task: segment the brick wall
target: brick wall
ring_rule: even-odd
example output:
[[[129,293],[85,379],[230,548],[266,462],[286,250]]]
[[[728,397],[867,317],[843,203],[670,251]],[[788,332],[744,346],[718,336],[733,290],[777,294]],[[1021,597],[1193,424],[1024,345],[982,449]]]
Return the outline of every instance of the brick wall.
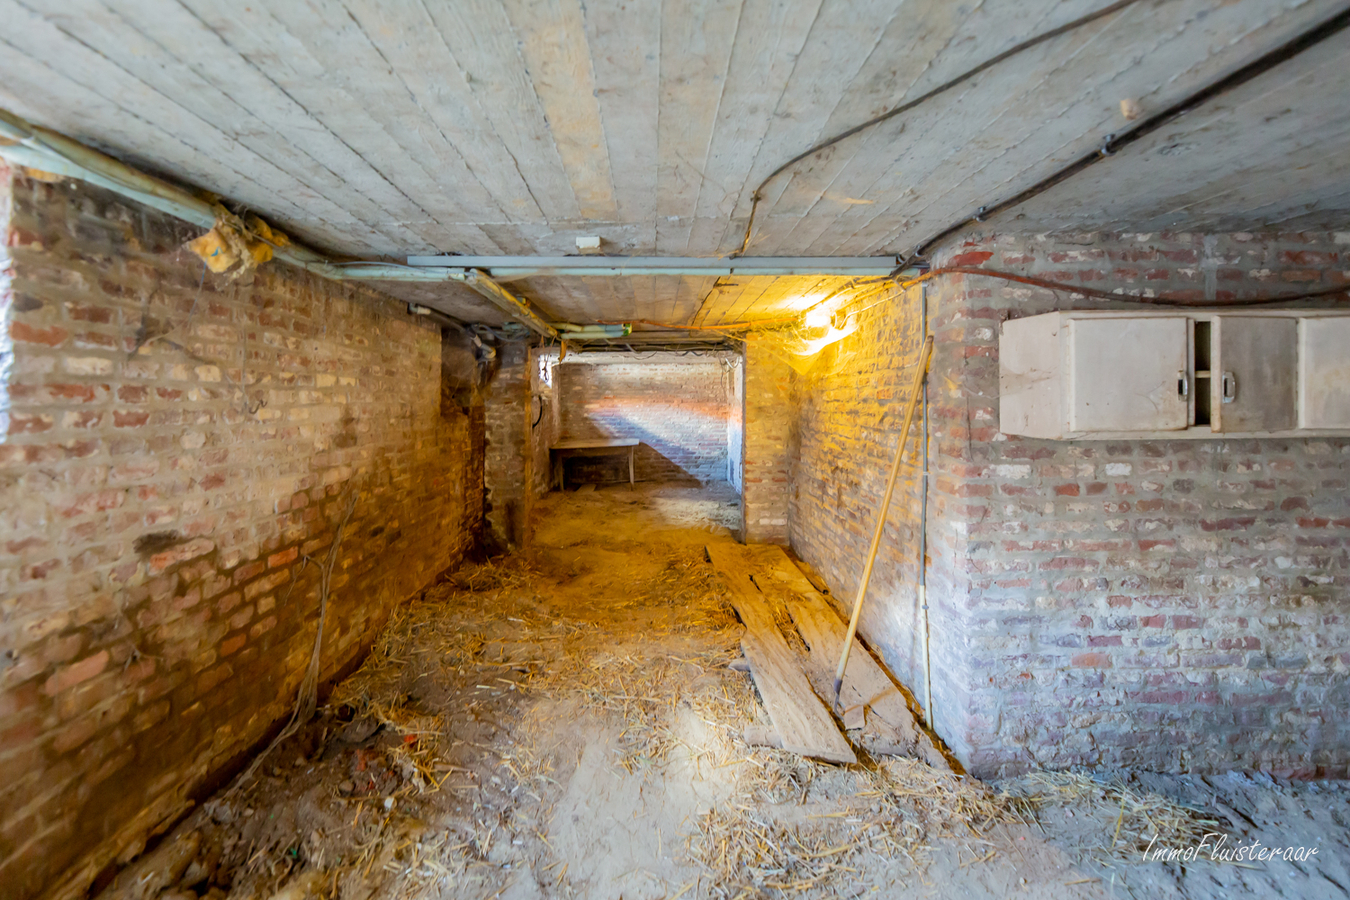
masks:
[[[503,343],[498,347],[499,367],[485,390],[486,457],[484,474],[485,492],[484,512],[487,535],[493,550],[498,552],[525,545],[529,538],[529,522],[534,494],[532,489],[534,448],[531,433],[531,350],[526,342],[518,340]]]
[[[0,303],[9,340],[8,429],[0,448],[0,772],[0,897],[77,896],[105,865],[125,860],[288,716],[311,649],[317,615],[318,567],[349,496],[358,498],[334,575],[321,675],[326,680],[357,662],[392,607],[460,557],[478,529],[482,477],[471,415],[442,401],[440,332],[375,291],[333,285],[273,263],[236,282],[207,274],[181,244],[200,232],[150,210],[73,183],[47,184],[4,174],[0,195],[12,211],[4,231],[8,258]]]
[[[862,573],[895,448],[920,343],[920,288],[869,300],[875,305],[858,316],[858,330],[844,340],[826,347],[810,371],[792,376],[790,458],[791,467],[790,536],[792,545],[834,587],[838,604],[850,604]],[[860,633],[885,659],[895,674],[917,694],[922,695],[921,627],[915,593],[918,546],[918,482],[921,424],[916,418],[894,494],[860,622]]]
[[[531,350],[531,379],[530,422],[532,446],[532,478],[533,492],[536,497],[541,496],[551,490],[550,448],[561,433],[561,412],[558,400],[558,380],[555,376],[559,350],[555,347],[538,347]]]
[[[747,543],[788,543],[789,435],[792,414],[788,405],[791,370],[787,362],[768,340],[757,339],[752,335],[747,338],[744,354],[743,445],[742,540]]]
[[[562,439],[636,438],[642,441],[635,454],[635,474],[638,481],[696,480],[702,483],[727,481],[729,408],[727,371],[722,356],[681,356],[666,353],[639,360],[618,354],[591,354],[566,359],[555,368]],[[578,460],[568,462],[569,478],[574,471],[578,480],[627,480],[626,462]]]
[[[998,431],[997,337],[1000,320],[1059,309],[1120,307],[974,277],[937,280],[929,293],[937,344],[931,381],[933,472],[930,530],[934,713],[938,730],[972,771],[989,776],[1037,765],[1129,765],[1164,771],[1258,769],[1304,775],[1345,775],[1350,742],[1342,711],[1350,700],[1345,605],[1350,534],[1350,439],[1055,442],[1009,437]],[[982,264],[1107,288],[1139,285],[1219,300],[1346,282],[1345,246],[1336,235],[1161,235],[993,236],[957,249],[936,263]],[[843,427],[851,408],[843,378],[798,384],[801,490],[794,507],[794,548],[835,580],[836,592],[851,591],[867,543],[831,505],[827,491],[806,489],[820,474],[827,426]],[[890,561],[885,609],[864,620],[864,634],[885,649],[888,662],[900,672],[913,672],[913,601],[904,557]],[[906,328],[862,329],[838,346],[844,367],[912,345]],[[877,454],[863,467],[840,454],[847,476],[874,486],[885,475]],[[843,526],[832,543],[810,517],[832,518]]]

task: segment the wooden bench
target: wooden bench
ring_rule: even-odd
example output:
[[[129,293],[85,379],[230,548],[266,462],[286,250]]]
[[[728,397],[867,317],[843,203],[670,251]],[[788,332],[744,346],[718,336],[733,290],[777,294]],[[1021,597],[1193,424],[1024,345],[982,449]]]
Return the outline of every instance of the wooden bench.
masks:
[[[588,456],[627,455],[630,489],[635,484],[634,469],[634,459],[635,449],[641,441],[637,439],[617,438],[593,440],[566,440],[550,446],[550,464],[556,475],[556,482],[560,491],[565,490],[565,459],[578,456]]]

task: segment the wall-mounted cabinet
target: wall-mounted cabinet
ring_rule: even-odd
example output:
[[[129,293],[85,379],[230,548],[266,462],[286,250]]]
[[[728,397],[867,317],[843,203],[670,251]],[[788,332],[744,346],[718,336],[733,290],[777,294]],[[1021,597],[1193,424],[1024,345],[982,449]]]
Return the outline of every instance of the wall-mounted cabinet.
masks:
[[[1350,429],[1350,316],[1314,320],[1300,320],[1298,351],[1298,392],[1300,397],[1298,423],[1299,429]]]
[[[1007,434],[1058,439],[1148,438],[1196,438],[1226,436],[1350,435],[1350,313],[1297,310],[1229,311],[1059,312],[1006,321],[1000,333],[1000,430]]]

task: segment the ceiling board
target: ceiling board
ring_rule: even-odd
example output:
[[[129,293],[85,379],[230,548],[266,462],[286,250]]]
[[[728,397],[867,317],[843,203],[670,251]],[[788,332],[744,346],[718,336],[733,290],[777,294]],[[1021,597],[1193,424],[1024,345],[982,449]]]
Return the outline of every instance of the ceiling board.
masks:
[[[438,253],[553,254],[574,252],[576,236],[599,235],[605,253],[716,256],[738,249],[756,185],[782,162],[822,139],[925,91],[1014,44],[1100,7],[1106,0],[903,0],[636,0],[605,4],[566,0],[474,0],[429,4],[411,0],[287,0],[244,7],[185,0],[0,0],[0,104],[147,169],[243,203],[328,252],[368,258]],[[777,178],[766,188],[750,246],[755,255],[867,255],[901,252],[982,206],[1017,192],[1129,126],[1119,108],[1124,98],[1156,111],[1246,63],[1339,9],[1336,0],[1143,0],[1135,6],[1019,55],[899,119],[851,138]],[[1008,230],[1236,230],[1344,227],[1350,211],[1350,40],[1343,34],[1174,123],[987,227]],[[538,278],[518,285],[551,318],[642,318],[675,323],[764,315],[782,304],[765,288],[724,284],[710,300],[713,278],[654,278],[624,280]],[[475,296],[447,288],[440,302],[464,316],[490,315]]]

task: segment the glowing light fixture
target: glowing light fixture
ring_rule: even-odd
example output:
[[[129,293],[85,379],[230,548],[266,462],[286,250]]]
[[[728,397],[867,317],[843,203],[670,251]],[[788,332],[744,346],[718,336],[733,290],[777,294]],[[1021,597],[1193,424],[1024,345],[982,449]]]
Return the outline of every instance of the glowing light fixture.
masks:
[[[803,326],[809,329],[814,329],[827,328],[831,326],[831,311],[821,306],[816,306],[806,312],[803,318]]]

